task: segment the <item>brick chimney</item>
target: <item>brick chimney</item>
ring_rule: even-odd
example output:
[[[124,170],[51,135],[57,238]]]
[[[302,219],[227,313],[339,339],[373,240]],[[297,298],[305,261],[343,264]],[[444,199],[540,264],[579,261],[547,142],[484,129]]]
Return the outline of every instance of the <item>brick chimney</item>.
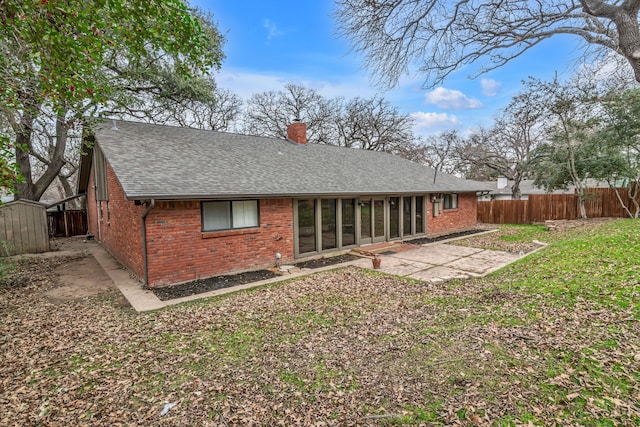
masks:
[[[287,132],[287,137],[291,140],[300,144],[307,144],[306,129],[306,124],[302,122],[296,118],[293,122],[288,125]]]

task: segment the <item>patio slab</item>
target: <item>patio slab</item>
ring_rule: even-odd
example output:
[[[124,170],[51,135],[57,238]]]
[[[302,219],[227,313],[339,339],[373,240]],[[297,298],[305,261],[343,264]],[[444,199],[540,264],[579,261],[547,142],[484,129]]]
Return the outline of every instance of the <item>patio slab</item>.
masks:
[[[389,255],[379,255],[382,259],[380,271],[427,281],[439,281],[457,278],[480,277],[497,270],[519,259],[521,255],[508,252],[461,246],[445,243],[437,243],[435,244],[428,244],[418,248]],[[366,268],[372,268],[370,261],[368,260],[357,265]],[[413,270],[413,266],[419,267],[422,263],[423,269]]]
[[[390,256],[392,257],[435,265],[443,265],[460,258],[464,254],[457,254],[445,245],[430,245],[428,246],[424,246],[404,252],[400,252]]]
[[[381,267],[378,271],[389,274],[404,276],[407,276],[418,271],[433,267],[433,265],[422,262],[414,261],[393,255],[388,256],[382,255],[378,255],[384,260],[381,265]],[[372,263],[370,258],[364,258],[360,260],[355,261],[350,265],[371,269],[372,267]]]
[[[425,281],[433,281],[431,282],[442,281],[452,279],[464,279],[469,278],[469,274],[457,269],[446,267],[440,266],[424,270],[408,275],[409,278]]]

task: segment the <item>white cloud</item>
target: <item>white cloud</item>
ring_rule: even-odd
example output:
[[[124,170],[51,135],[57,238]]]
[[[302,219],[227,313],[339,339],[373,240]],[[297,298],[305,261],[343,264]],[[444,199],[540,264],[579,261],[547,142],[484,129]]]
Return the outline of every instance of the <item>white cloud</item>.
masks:
[[[462,91],[447,89],[443,87],[439,87],[425,94],[425,99],[427,103],[435,105],[442,109],[451,109],[460,110],[481,108],[483,105],[479,100],[468,97],[461,92]]]
[[[487,79],[483,78],[480,82],[482,90],[482,94],[486,96],[491,97],[496,96],[500,87],[501,87],[502,83],[497,81],[493,79]]]
[[[268,19],[264,19],[263,23],[263,27],[267,30],[267,40],[270,40],[276,37],[282,36],[286,33],[284,31],[280,30],[274,22]]]
[[[445,113],[427,112],[415,112],[410,113],[410,117],[414,119],[414,129],[416,133],[425,135],[445,130],[450,130],[458,127],[461,125],[461,121],[454,115]]]
[[[298,75],[279,73],[262,73],[240,70],[233,70],[228,68],[214,74],[217,86],[230,90],[245,100],[254,94],[269,91],[278,91],[284,89],[285,84],[292,83],[317,90],[323,97],[330,98],[341,96],[348,99],[358,96],[370,97],[376,94],[369,86],[366,78],[357,76],[352,79],[341,78],[339,82],[302,77]]]

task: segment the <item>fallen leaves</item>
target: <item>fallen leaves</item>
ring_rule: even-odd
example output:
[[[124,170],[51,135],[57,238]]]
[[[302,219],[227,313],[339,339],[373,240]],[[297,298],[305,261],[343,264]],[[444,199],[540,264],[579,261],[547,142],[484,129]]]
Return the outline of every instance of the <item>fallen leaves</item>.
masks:
[[[587,299],[550,299],[547,295],[497,287],[492,278],[435,284],[418,283],[352,269],[313,275],[303,279],[210,300],[190,303],[151,313],[136,315],[114,304],[115,294],[55,305],[42,296],[43,291],[59,285],[50,264],[25,265],[27,285],[6,287],[0,293],[0,405],[0,425],[211,425],[378,425],[388,423],[415,425],[441,424],[485,426],[493,423],[578,425],[605,421],[623,426],[640,417],[640,327],[635,309],[615,309]]]

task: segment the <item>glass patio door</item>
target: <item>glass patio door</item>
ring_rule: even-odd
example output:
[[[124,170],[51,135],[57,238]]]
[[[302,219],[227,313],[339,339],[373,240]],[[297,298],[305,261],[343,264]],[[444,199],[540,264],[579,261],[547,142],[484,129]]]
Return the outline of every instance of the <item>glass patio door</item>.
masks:
[[[360,206],[360,244],[366,244],[384,241],[386,240],[385,229],[385,216],[384,199],[361,199],[359,204]]]

